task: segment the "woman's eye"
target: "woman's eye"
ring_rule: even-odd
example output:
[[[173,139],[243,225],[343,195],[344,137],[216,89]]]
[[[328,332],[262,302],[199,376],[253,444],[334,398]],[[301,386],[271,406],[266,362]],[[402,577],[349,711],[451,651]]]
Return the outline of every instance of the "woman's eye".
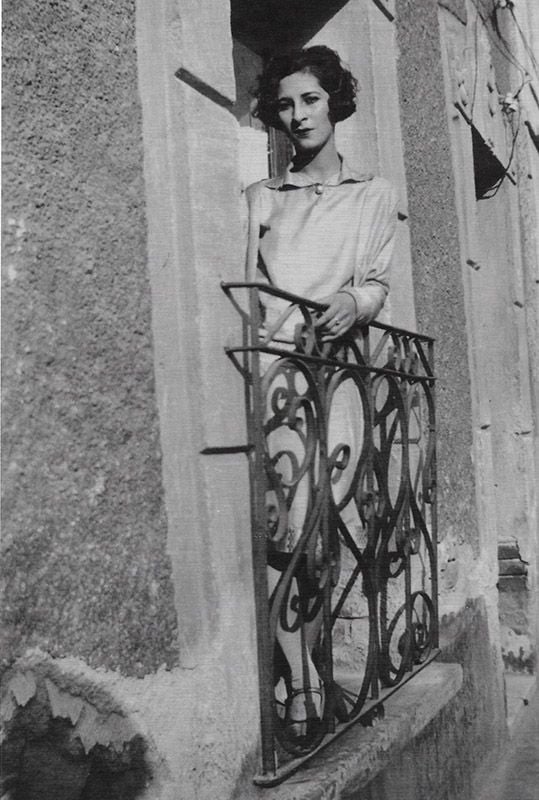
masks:
[[[290,106],[290,102],[282,101],[278,103],[277,110],[280,112],[287,110]]]
[[[318,99],[318,97],[316,96],[310,96],[306,98],[306,102],[307,104],[311,104],[315,103]]]

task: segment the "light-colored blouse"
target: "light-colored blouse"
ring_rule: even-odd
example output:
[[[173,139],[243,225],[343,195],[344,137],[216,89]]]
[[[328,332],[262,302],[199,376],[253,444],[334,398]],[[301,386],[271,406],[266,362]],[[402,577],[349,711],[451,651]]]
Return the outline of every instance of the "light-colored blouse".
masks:
[[[389,288],[389,271],[397,219],[397,199],[391,184],[382,178],[356,172],[343,159],[339,172],[322,184],[316,183],[302,172],[292,172],[290,166],[282,176],[253,183],[247,190],[249,209],[249,237],[246,280],[266,282],[280,289],[314,300],[319,300],[345,288],[355,296],[358,312],[358,322],[365,324],[374,319],[381,309]],[[262,302],[265,307],[265,328],[272,328],[287,304],[268,295],[262,295]],[[292,317],[286,327],[292,328]]]

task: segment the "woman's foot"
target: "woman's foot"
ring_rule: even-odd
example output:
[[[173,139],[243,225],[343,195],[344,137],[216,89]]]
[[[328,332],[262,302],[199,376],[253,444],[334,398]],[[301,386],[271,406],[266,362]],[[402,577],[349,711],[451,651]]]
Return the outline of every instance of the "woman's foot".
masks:
[[[317,687],[304,687],[293,689],[288,696],[285,719],[288,734],[294,739],[302,739],[310,736],[319,729],[322,720],[324,708],[324,698],[323,685],[320,681]]]

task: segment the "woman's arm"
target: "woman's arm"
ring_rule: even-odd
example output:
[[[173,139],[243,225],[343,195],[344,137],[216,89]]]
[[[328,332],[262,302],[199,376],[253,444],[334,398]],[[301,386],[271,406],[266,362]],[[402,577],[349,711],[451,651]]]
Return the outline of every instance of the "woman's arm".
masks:
[[[389,278],[397,221],[397,208],[398,202],[396,192],[390,184],[384,181],[382,195],[375,201],[370,222],[370,233],[364,265],[359,264],[354,277],[353,286],[345,288],[356,298],[357,308],[356,322],[363,325],[372,321],[378,314],[383,306],[389,290]],[[366,273],[363,271],[365,262],[368,266]]]
[[[369,227],[365,235],[365,250],[358,262],[352,285],[347,285],[336,293],[320,300],[328,304],[328,308],[319,319],[317,325],[327,329],[324,339],[331,340],[339,337],[355,324],[365,325],[374,320],[382,308],[389,290],[389,277],[397,220],[397,196],[390,184],[385,181],[377,186],[377,192],[365,214],[365,222],[361,224]],[[365,263],[369,268],[364,271]]]

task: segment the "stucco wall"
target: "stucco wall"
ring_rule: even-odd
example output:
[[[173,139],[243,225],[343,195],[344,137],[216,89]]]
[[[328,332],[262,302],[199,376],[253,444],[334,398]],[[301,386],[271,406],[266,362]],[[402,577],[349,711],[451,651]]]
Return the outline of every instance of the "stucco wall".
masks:
[[[436,338],[438,493],[440,538],[475,545],[477,540],[473,468],[471,459],[472,441],[470,385],[463,290],[461,274],[457,214],[455,205],[450,144],[447,127],[436,3],[397,0],[397,38],[399,50],[398,70],[401,102],[401,119],[408,190],[413,271],[418,329]]]
[[[4,659],[33,644],[55,655],[78,655],[90,664],[138,675],[175,662],[175,618],[166,537],[152,359],[149,282],[146,273],[146,243],[140,109],[137,88],[133,2],[109,0],[95,4],[64,0],[41,2],[4,3],[4,290],[3,341],[4,359],[4,487],[3,530],[6,586]]]

